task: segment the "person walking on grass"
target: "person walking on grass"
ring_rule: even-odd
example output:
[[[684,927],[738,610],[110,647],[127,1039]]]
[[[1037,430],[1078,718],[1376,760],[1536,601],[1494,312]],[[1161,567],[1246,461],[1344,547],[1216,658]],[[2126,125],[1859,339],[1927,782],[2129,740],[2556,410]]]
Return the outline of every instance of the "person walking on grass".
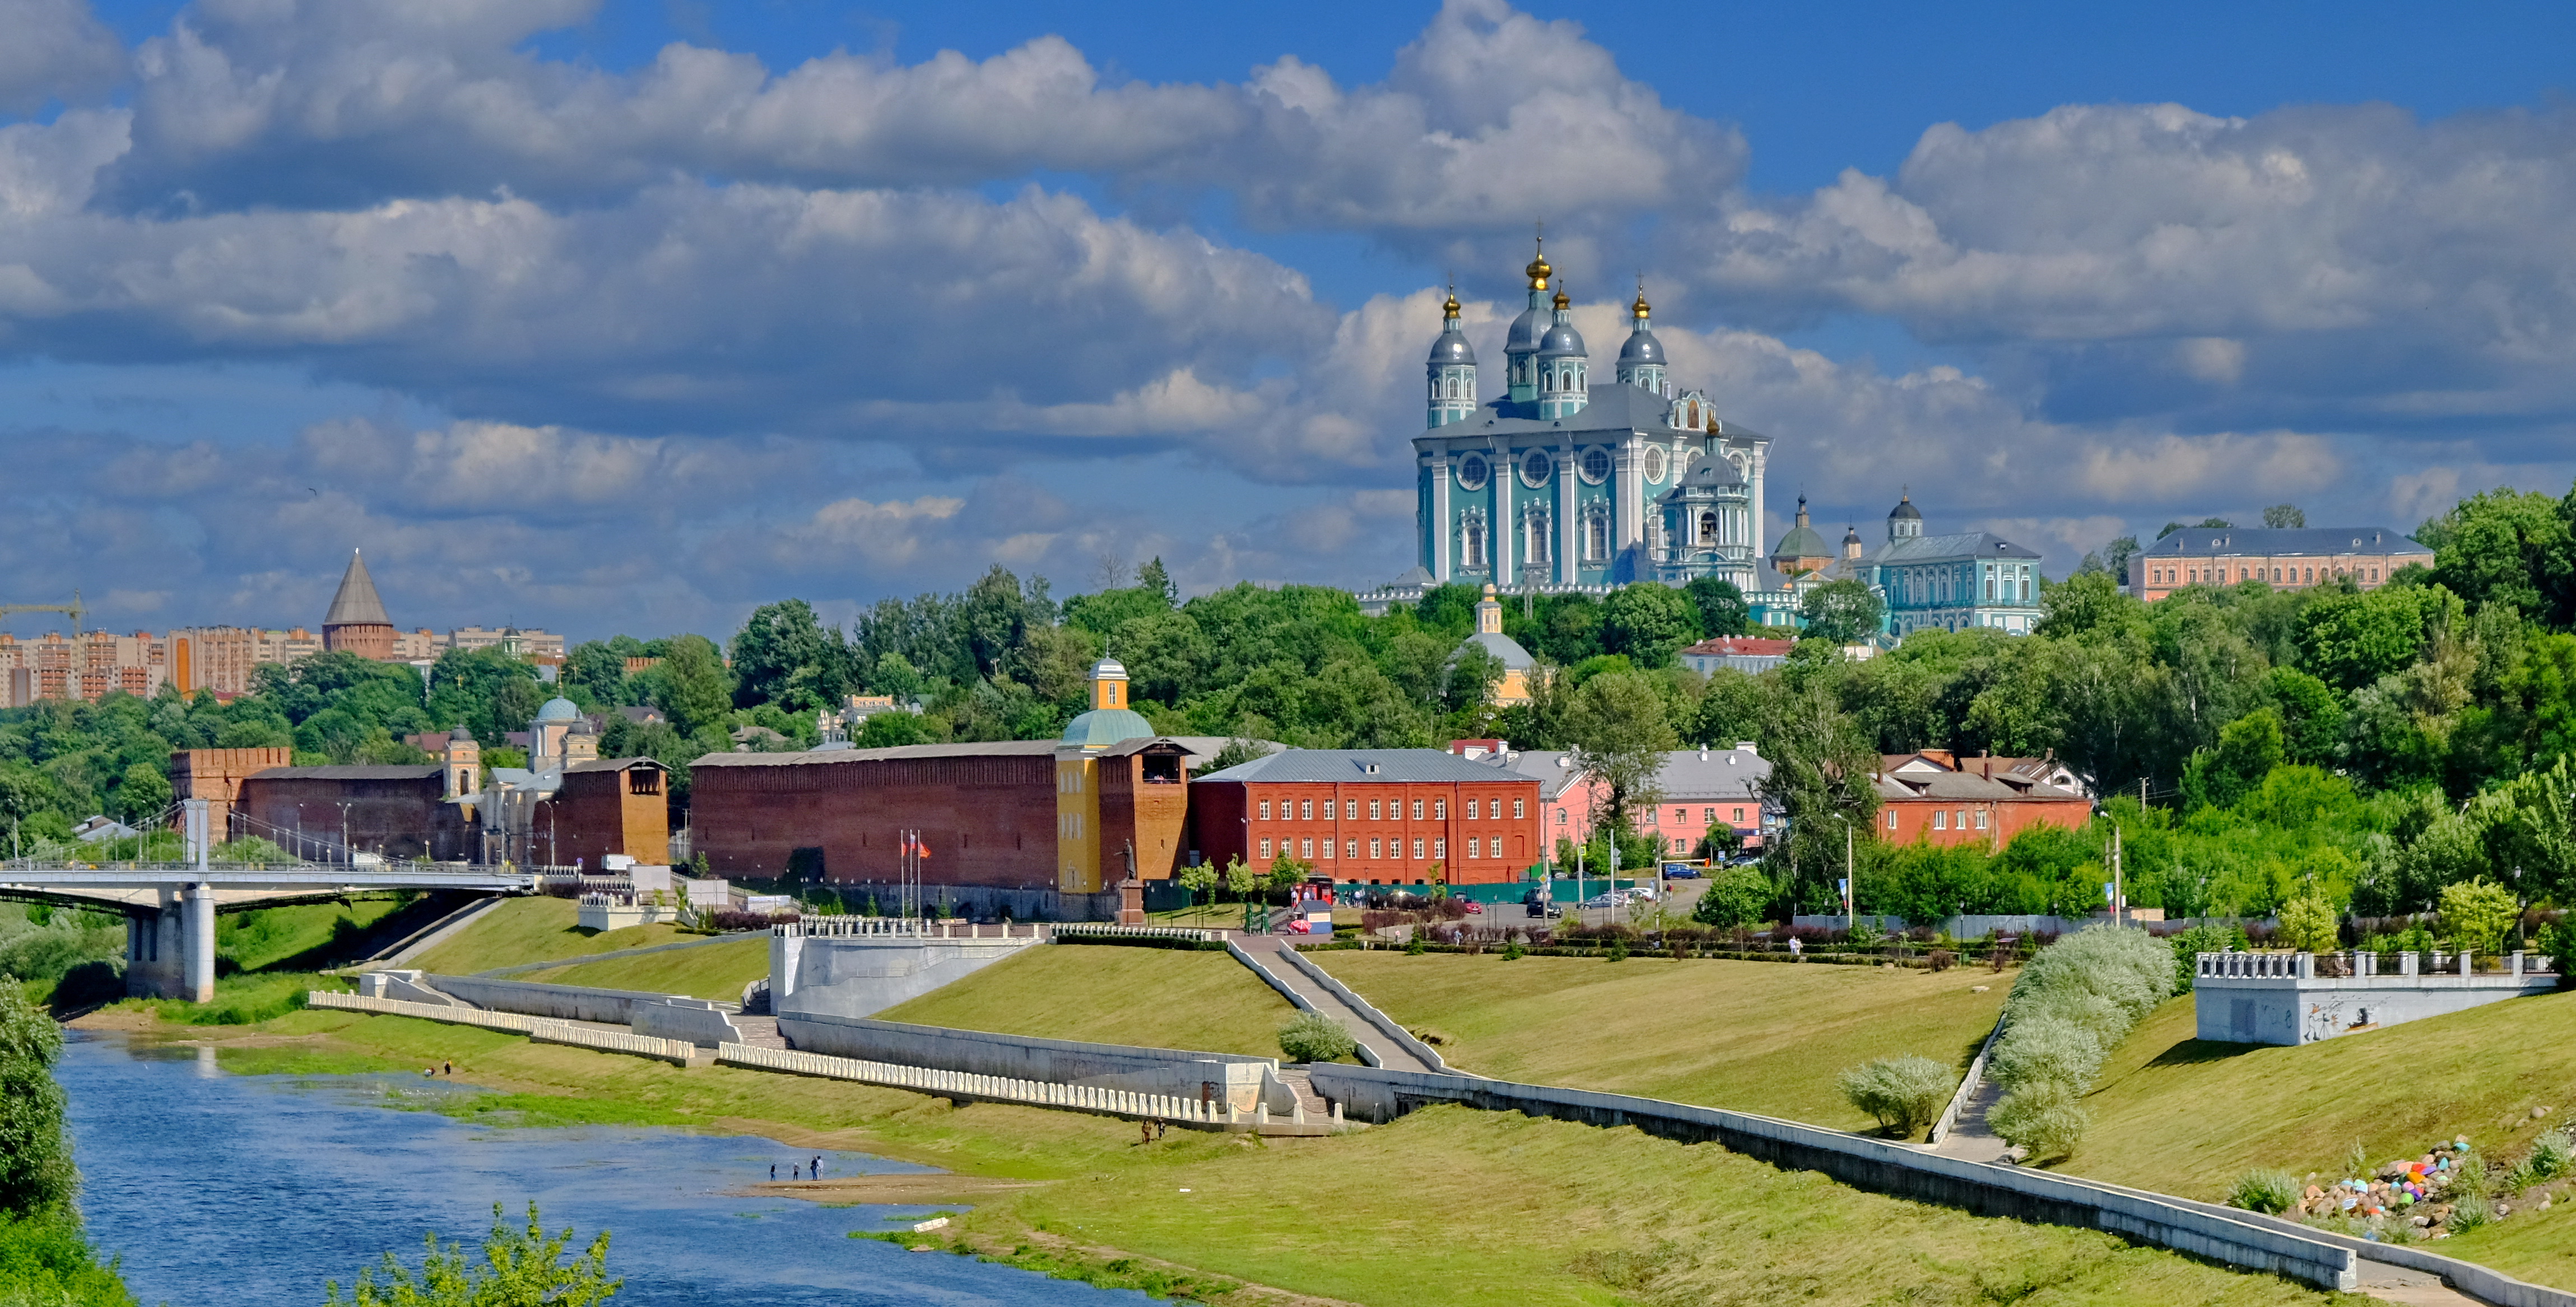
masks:
[[[809,1178],[819,1180],[820,1164],[821,1160],[818,1154],[812,1160],[809,1170]]]

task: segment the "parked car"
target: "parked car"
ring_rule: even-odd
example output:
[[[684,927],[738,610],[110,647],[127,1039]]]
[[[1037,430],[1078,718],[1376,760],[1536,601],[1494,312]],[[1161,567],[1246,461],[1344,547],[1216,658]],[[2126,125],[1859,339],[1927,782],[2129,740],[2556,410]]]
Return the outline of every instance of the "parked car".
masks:
[[[1462,900],[1464,911],[1469,915],[1482,915],[1484,911],[1483,905],[1475,900]]]
[[[1653,887],[1641,885],[1622,891],[1628,901],[1644,901],[1651,902],[1657,899],[1657,892]]]
[[[1663,876],[1672,879],[1693,879],[1701,877],[1703,873],[1699,867],[1685,863],[1666,863],[1663,868]]]
[[[1581,902],[1580,907],[1586,909],[1604,909],[1620,906],[1625,900],[1618,896],[1608,893],[1603,893],[1586,899]]]

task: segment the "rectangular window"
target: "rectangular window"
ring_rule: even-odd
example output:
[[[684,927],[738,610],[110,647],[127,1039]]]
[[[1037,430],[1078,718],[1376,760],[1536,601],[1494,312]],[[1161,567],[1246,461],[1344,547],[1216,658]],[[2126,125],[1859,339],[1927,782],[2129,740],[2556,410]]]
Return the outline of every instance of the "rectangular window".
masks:
[[[1687,809],[1677,807],[1675,811],[1675,820],[1677,824],[1687,824]]]
[[[1687,850],[1687,840],[1675,837],[1672,841],[1671,853],[1677,856],[1684,854]]]
[[[1713,808],[1708,808],[1704,810],[1703,825],[1707,825],[1714,824],[1716,820],[1716,810]]]
[[[1432,842],[1432,857],[1437,858],[1446,858],[1446,843],[1445,838],[1435,838]]]
[[[1345,841],[1345,855],[1355,860],[1358,856],[1358,842],[1355,838]]]
[[[1443,821],[1447,820],[1447,802],[1444,798],[1433,801],[1434,819]]]
[[[1267,838],[1259,840],[1259,855],[1263,860],[1268,860],[1272,857],[1273,841]]]
[[[1933,814],[1932,827],[1937,830],[1947,830],[1947,811],[1937,810]]]
[[[1315,841],[1310,837],[1300,841],[1302,852],[1301,856],[1311,859],[1315,851]],[[1327,840],[1323,856],[1329,858],[1331,854],[1330,842]]]
[[[1475,837],[1471,837],[1466,841],[1467,851],[1466,856],[1472,860],[1478,858],[1480,854],[1481,840]]]
[[[1416,797],[1412,802],[1412,819],[1418,821],[1424,819],[1424,801]]]
[[[1649,808],[1643,814],[1644,821],[1650,825],[1659,825],[1659,809]]]
[[[1422,859],[1425,855],[1425,841],[1421,838],[1415,838],[1412,842],[1412,857],[1416,860]]]
[[[1300,806],[1303,819],[1311,820],[1314,816],[1314,802],[1310,799],[1301,801]]]
[[[1898,814],[1895,809],[1891,808],[1886,812],[1887,828],[1892,831],[1898,829]]]
[[[1561,826],[1568,825],[1568,810],[1561,807],[1556,810],[1556,823]]]
[[[1988,815],[1986,811],[1980,810],[1975,815],[1975,828],[1981,830],[1988,829]]]
[[[1513,801],[1513,815],[1515,819],[1525,819],[1525,807],[1526,799],[1516,797]]]
[[[1468,820],[1474,820],[1478,818],[1480,813],[1480,800],[1473,798],[1466,800],[1466,810],[1465,815]]]
[[[1745,820],[1745,809],[1739,807],[1732,809],[1732,822],[1739,824]]]
[[[1259,818],[1264,821],[1272,820],[1272,801],[1264,799],[1259,804]]]
[[[1378,859],[1384,856],[1382,847],[1383,841],[1377,838],[1371,838],[1369,842],[1369,856],[1373,859]]]
[[[1381,801],[1373,798],[1369,803],[1369,815],[1371,820],[1382,820],[1381,809]]]

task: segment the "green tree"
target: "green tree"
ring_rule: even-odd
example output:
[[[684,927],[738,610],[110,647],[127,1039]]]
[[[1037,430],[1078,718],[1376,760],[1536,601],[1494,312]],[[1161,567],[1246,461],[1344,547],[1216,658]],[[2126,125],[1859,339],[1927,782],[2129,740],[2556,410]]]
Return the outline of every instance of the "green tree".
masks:
[[[2339,926],[2335,909],[2322,894],[2311,891],[2281,904],[2278,913],[2280,941],[2293,949],[2306,952],[2331,952],[2338,943]]]
[[[537,1204],[530,1202],[525,1230],[511,1228],[501,1219],[502,1206],[494,1204],[494,1222],[484,1242],[480,1265],[470,1257],[463,1242],[443,1245],[434,1231],[424,1236],[426,1255],[417,1275],[387,1251],[379,1267],[361,1268],[351,1295],[344,1298],[337,1280],[328,1282],[326,1302],[332,1307],[580,1307],[611,1299],[623,1283],[608,1276],[606,1260],[611,1235],[603,1230],[581,1255],[564,1260],[573,1232],[569,1226],[549,1238],[541,1227]]]
[[[1221,870],[1226,890],[1240,901],[1247,898],[1256,887],[1260,878],[1259,872],[1238,856],[1229,858]]]
[[[1849,714],[1841,709],[1825,676],[1815,675],[1774,699],[1761,739],[1772,769],[1760,784],[1763,797],[1780,807],[1788,824],[1787,839],[1774,846],[1766,859],[1793,904],[1822,908],[1832,897],[1831,884],[1843,869],[1847,828],[1862,844],[1871,841],[1878,798],[1872,776],[1879,765],[1878,756]]]
[[[2056,638],[2067,638],[2128,625],[2137,602],[2122,592],[2109,573],[2078,573],[2063,582],[2045,587],[2042,599],[2043,616],[2034,633]]]
[[[494,689],[488,710],[494,737],[485,743],[495,743],[508,732],[528,729],[542,707],[544,696],[539,682],[526,678],[509,678],[500,681]],[[341,757],[338,738],[327,737],[332,745],[325,750]],[[353,753],[357,742],[354,734],[347,742],[347,749]],[[299,731],[299,739],[314,726],[314,721],[308,721],[305,728]]]
[[[2346,594],[2322,594],[2299,615],[2297,639],[2304,668],[2330,685],[2349,691],[2370,685],[2382,677],[2402,672],[2415,662],[2428,643],[2428,619],[2440,617],[2449,592],[2440,589],[2407,587]]]
[[[160,766],[145,762],[136,762],[127,768],[117,788],[117,804],[120,814],[130,823],[139,823],[157,815],[173,802],[173,788]]]
[[[1642,673],[1630,672],[1595,676],[1576,691],[1568,712],[1566,726],[1577,769],[1606,786],[1609,801],[1597,811],[1602,828],[1621,832],[1630,828],[1629,815],[1640,806],[1650,806],[1660,800],[1656,782],[1667,752],[1678,747],[1678,738],[1654,679]]]
[[[732,697],[727,674],[714,644],[701,636],[685,635],[672,639],[670,650],[656,670],[661,676],[655,704],[682,734],[694,736],[710,729],[720,730],[727,724]]]
[[[1823,584],[1808,592],[1802,604],[1806,635],[1838,644],[1852,643],[1880,631],[1884,614],[1883,605],[1877,594],[1860,580],[1847,578]]]
[[[1775,893],[1771,881],[1754,866],[1711,868],[1706,889],[1693,907],[1692,919],[1701,923],[1726,929],[1762,922]]]
[[[2576,597],[2576,540],[2571,540],[2568,504],[2539,493],[2502,488],[2469,496],[2418,528],[2417,539],[2436,551],[2431,579],[2473,606],[2508,605],[2527,616],[2562,626],[2575,616],[2569,605]]]
[[[2280,715],[2268,706],[2252,712],[2223,728],[2216,748],[2195,752],[2184,771],[2183,787],[2188,807],[2231,807],[2258,787],[2285,760],[2284,735]]]
[[[439,656],[430,673],[429,710],[434,722],[465,725],[473,736],[487,744],[497,743],[506,732],[526,729],[526,716],[505,723],[494,720],[495,695],[510,681],[526,681],[531,692],[535,689],[536,668],[522,660],[510,657],[495,646],[469,651],[452,648]],[[525,701],[531,716],[538,701],[531,697]]]
[[[1192,907],[1198,906],[1200,893],[1209,893],[1213,902],[1212,893],[1220,881],[1220,870],[1213,864],[1203,863],[1181,867],[1176,874],[1182,885],[1190,894]]]
[[[63,1127],[66,1094],[50,1072],[63,1047],[60,1027],[28,997],[14,977],[0,977],[0,1040],[0,1214],[18,1218],[69,1215],[79,1182]]]
[[[2478,953],[2494,954],[2504,951],[2504,941],[2522,911],[2511,890],[2478,876],[2443,888],[2440,899],[2442,928],[2455,947]]]
[[[2290,762],[2325,767],[2331,766],[2343,756],[2348,717],[2340,700],[2326,683],[2296,668],[2274,667],[2266,674],[2265,689],[2281,718],[2285,759]]]
[[[1714,575],[1692,579],[1683,589],[1699,616],[1699,632],[1705,638],[1740,635],[1750,630],[1750,610],[1744,595],[1733,583]]]
[[[1602,633],[1608,651],[1627,655],[1637,667],[1649,669],[1667,667],[1676,651],[1697,639],[1698,615],[1691,597],[1655,582],[1636,582],[1616,590],[1603,602]]]
[[[883,748],[931,742],[931,735],[922,715],[896,710],[875,712],[867,717],[852,740],[853,746],[859,748]]]
[[[2266,507],[2261,511],[2265,528],[2304,528],[2307,524],[2304,512],[2294,505],[2285,503]]]
[[[1157,554],[1138,571],[1135,588],[1153,594],[1159,595],[1166,606],[1176,606],[1179,602],[1178,591],[1163,561]]]
[[[578,687],[588,692],[603,706],[618,706],[631,702],[625,667],[626,655],[607,642],[587,641],[575,646],[562,670],[561,679],[567,688]]]
[[[731,642],[731,666],[737,681],[732,695],[736,707],[748,708],[763,703],[775,703],[784,709],[808,713],[837,706],[848,689],[848,651],[839,629],[822,627],[809,603],[801,599],[790,599],[757,607]]]

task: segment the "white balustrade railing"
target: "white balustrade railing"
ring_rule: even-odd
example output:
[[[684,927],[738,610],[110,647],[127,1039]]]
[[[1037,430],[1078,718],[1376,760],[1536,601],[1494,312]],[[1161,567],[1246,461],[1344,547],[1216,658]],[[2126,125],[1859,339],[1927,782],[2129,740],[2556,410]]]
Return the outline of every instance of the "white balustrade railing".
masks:
[[[1227,938],[1224,930],[1172,927],[1132,926],[1108,923],[1062,923],[1051,928],[1057,937],[1075,936],[1188,939],[1201,942],[1222,943]]]
[[[924,1093],[1216,1127],[1269,1124],[1266,1106],[1256,1114],[1239,1111],[1229,1103],[1102,1087],[1018,1079],[847,1058],[808,1052],[726,1043],[717,1047],[714,1061],[736,1066],[851,1081]],[[404,1016],[527,1034],[531,1039],[684,1062],[700,1054],[695,1044],[522,1015],[314,990],[308,994],[308,1007]],[[1305,1124],[1302,1106],[1288,1120]]]
[[[2396,970],[2384,970],[2380,953],[2366,950],[2313,954],[2302,952],[2224,952],[2196,954],[2195,975],[2215,979],[2305,979],[2312,978],[2401,980],[2435,976],[2471,977],[2482,974],[2520,978],[2557,975],[2555,963],[2548,955],[2516,951],[2504,954],[2501,963],[2490,962],[2490,972],[2478,973],[2472,952],[2437,950],[2428,953],[2406,952],[2395,954]]]
[[[728,1043],[717,1048],[718,1063],[864,1083],[930,1094],[1017,1103],[1119,1116],[1167,1120],[1179,1123],[1213,1126],[1253,1124],[1267,1119],[1267,1113],[1243,1113],[1224,1101],[1209,1101],[1104,1087],[1018,1079]],[[1305,1122],[1302,1106],[1292,1116],[1297,1124]]]

